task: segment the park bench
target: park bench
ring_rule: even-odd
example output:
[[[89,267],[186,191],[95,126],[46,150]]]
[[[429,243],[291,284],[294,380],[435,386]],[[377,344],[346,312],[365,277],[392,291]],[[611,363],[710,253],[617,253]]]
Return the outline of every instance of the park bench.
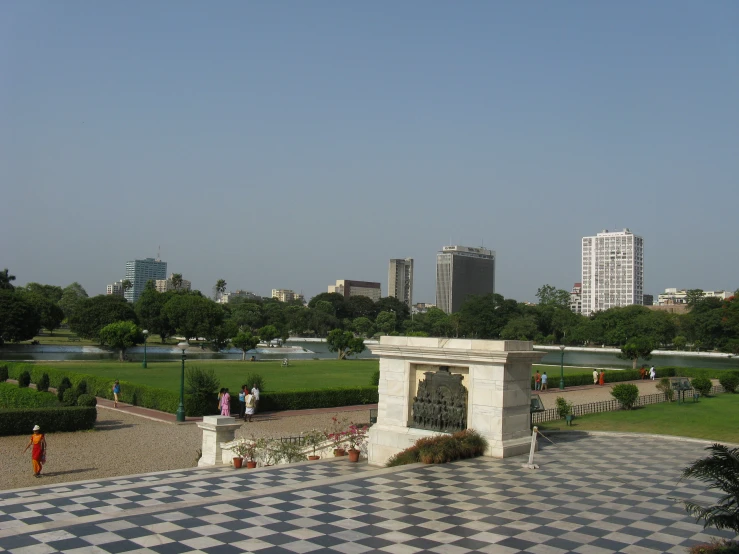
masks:
[[[69,336],[67,340],[71,342],[78,342],[81,340],[80,337],[76,336]]]
[[[678,403],[684,403],[686,394],[687,393],[689,398],[692,394],[693,402],[698,402],[699,395],[698,391],[693,388],[688,378],[680,377],[678,378],[671,378],[671,385],[672,389],[677,395]]]

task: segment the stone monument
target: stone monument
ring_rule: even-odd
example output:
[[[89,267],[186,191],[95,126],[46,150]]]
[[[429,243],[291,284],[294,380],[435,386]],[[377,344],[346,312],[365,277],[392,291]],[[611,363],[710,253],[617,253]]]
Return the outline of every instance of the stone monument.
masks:
[[[224,459],[223,450],[223,444],[233,442],[235,435],[235,431],[241,427],[242,423],[236,422],[235,418],[226,416],[203,416],[203,422],[196,424],[203,431],[202,440],[201,458],[198,462],[198,467],[218,465],[222,464]]]
[[[478,432],[488,440],[489,446],[485,456],[506,457],[527,453],[530,443],[530,406],[532,365],[540,360],[546,353],[533,351],[533,342],[383,336],[378,344],[368,345],[372,353],[380,357],[379,401],[377,422],[370,428],[368,448],[369,464],[384,465],[391,456],[411,446],[416,440],[443,432],[450,433],[469,428]]]

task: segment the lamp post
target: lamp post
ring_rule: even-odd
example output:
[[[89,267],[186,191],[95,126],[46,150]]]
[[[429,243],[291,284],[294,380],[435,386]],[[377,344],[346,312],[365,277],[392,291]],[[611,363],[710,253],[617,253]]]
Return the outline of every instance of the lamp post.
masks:
[[[142,364],[142,368],[147,368],[147,346],[148,330],[143,330],[144,340],[144,358]]]
[[[176,414],[176,422],[185,422],[184,393],[185,364],[186,356],[186,350],[189,346],[189,343],[185,340],[176,346],[182,350],[181,363],[181,372],[180,395],[179,403]]]
[[[561,370],[560,387],[559,385],[560,390],[564,390],[565,388],[564,378],[563,367],[563,361],[564,357],[565,345],[560,345],[559,347],[561,351]]]

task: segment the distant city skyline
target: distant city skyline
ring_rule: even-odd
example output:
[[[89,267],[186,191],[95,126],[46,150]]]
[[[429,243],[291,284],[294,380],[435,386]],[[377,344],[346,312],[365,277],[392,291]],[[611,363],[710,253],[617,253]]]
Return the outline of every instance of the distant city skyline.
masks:
[[[0,268],[8,268],[20,284],[33,281],[64,286],[78,280],[92,295],[123,278],[122,262],[158,255],[208,297],[217,279],[226,279],[229,290],[253,291],[265,297],[277,286],[314,296],[339,277],[387,284],[388,259],[414,258],[413,301],[434,303],[436,251],[448,244],[479,246],[496,250],[496,293],[522,301],[535,301],[536,289],[546,283],[568,291],[581,277],[580,239],[601,228],[632,228],[648,242],[643,292],[656,296],[667,288],[737,289],[739,221],[735,216],[736,177],[739,173],[739,73],[736,69],[738,3],[573,2],[550,4],[471,2],[460,5],[436,1],[356,5],[222,1],[217,9],[206,3],[27,2],[7,0],[0,23],[0,165]]]

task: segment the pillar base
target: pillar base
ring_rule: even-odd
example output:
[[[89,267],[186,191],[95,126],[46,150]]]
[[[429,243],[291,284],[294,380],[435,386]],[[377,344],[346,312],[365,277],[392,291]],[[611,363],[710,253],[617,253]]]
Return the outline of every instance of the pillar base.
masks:
[[[196,424],[203,430],[202,449],[201,459],[198,462],[198,467],[222,465],[223,451],[220,443],[227,443],[233,441],[235,436],[235,431],[240,428],[242,424],[237,422],[233,417],[219,416],[204,416],[202,423]]]

